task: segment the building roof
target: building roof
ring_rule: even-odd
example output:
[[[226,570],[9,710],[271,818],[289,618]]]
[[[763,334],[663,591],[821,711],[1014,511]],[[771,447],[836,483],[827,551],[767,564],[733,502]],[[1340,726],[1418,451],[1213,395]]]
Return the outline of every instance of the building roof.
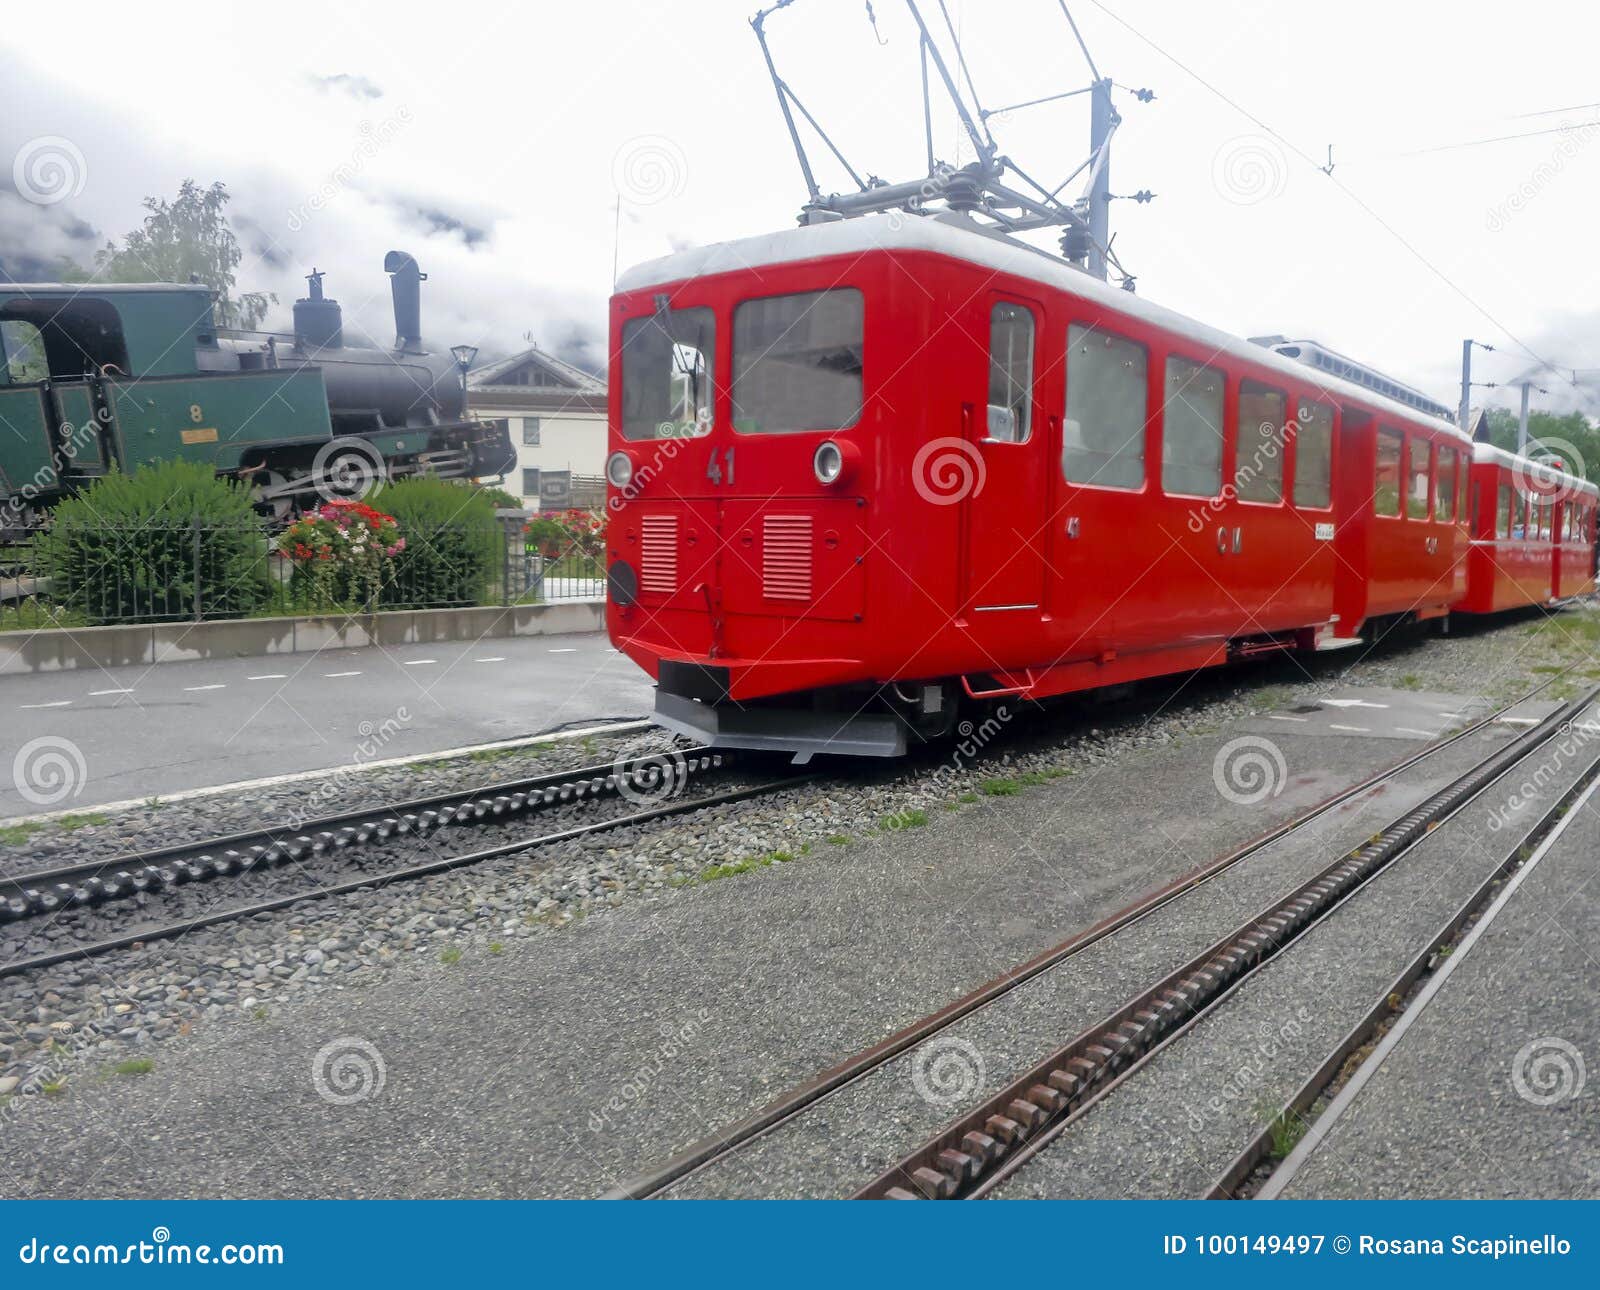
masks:
[[[607,388],[605,382],[580,368],[543,351],[536,345],[528,349],[469,373],[468,384],[470,390],[486,390],[498,388],[520,391],[538,389],[604,396]],[[550,379],[538,385],[508,379],[524,368],[535,369]]]

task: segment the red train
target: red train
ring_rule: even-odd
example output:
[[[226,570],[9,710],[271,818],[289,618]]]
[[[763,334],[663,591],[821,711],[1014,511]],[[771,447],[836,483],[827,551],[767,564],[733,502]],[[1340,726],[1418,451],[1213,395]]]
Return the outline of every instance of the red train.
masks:
[[[608,626],[615,644],[658,680],[657,719],[666,726],[726,746],[890,756],[953,727],[964,698],[1037,699],[1280,651],[1339,648],[1365,627],[1547,602],[1593,589],[1594,486],[1472,444],[1420,394],[1306,342],[1247,343],[1097,281],[1057,260],[956,218],[888,216],[835,221],[673,255],[625,274],[611,303]],[[1524,518],[1498,527],[1506,481]]]

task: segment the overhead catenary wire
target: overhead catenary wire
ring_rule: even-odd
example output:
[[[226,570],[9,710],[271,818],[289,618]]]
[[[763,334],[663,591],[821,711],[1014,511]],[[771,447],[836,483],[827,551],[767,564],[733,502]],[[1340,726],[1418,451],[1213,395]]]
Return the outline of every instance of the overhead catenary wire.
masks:
[[[1090,0],[1094,5],[1126,30],[1209,92],[1286,148],[1289,152],[1321,173],[1430,272],[1531,358],[1553,369],[1558,366],[1534,349],[1447,274],[1358,194],[1289,139],[1138,29],[1100,0]]]

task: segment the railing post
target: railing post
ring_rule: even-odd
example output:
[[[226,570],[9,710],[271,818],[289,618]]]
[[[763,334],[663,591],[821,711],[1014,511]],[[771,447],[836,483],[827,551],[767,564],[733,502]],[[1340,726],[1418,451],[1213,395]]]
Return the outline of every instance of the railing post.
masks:
[[[200,517],[196,513],[192,519],[192,557],[193,579],[193,617],[196,622],[201,621],[203,607],[201,585],[201,530]]]

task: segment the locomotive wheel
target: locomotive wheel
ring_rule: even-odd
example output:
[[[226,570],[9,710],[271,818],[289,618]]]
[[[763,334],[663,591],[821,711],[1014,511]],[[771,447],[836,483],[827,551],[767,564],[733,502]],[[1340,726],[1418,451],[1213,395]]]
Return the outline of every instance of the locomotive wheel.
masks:
[[[381,453],[366,440],[346,436],[331,440],[319,449],[312,463],[312,481],[317,494],[323,501],[362,500],[387,479],[388,470]]]

